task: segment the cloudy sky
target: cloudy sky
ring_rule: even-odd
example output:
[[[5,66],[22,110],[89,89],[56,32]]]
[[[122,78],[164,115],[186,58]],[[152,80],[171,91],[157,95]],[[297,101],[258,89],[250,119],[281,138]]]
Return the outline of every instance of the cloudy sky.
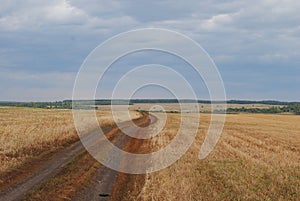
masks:
[[[228,99],[248,99],[259,100],[266,99],[300,101],[300,11],[300,0],[258,0],[248,1],[234,0],[178,1],[166,0],[158,1],[68,0],[54,0],[50,1],[28,0],[1,0],[0,9],[0,85],[1,93],[0,100],[37,101],[71,99],[73,86],[76,75],[83,61],[96,46],[115,35],[128,30],[153,27],[170,29],[186,35],[199,43],[209,54],[216,64],[224,81]],[[145,62],[159,63],[150,60],[158,59],[152,55]],[[127,60],[132,64],[134,57]]]

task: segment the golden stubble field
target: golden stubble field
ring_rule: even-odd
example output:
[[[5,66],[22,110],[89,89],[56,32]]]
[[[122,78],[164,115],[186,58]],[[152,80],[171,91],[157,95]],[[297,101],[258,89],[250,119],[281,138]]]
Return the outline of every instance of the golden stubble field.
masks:
[[[0,175],[15,170],[24,164],[47,153],[54,152],[78,140],[78,136],[75,127],[71,110],[53,109],[16,108],[12,107],[0,107]],[[96,112],[100,126],[103,127],[108,127],[114,125],[114,121],[111,113],[108,109],[107,111],[98,111]],[[131,118],[137,118],[140,114],[133,111],[131,113]],[[120,121],[128,120],[127,113],[120,117]],[[89,126],[89,122],[86,122],[86,129],[94,129]]]
[[[146,184],[139,195],[138,200],[248,200],[300,200],[300,116],[288,115],[246,114],[227,115],[226,123],[221,137],[214,151],[205,160],[199,160],[198,155],[201,145],[207,132],[210,121],[210,114],[201,114],[200,128],[196,140],[187,153],[173,165],[161,171],[148,174],[146,178]],[[172,140],[180,122],[180,114],[168,114],[168,118],[166,127],[160,135],[152,140],[152,145],[153,149],[157,149],[166,145]],[[137,198],[129,197],[131,201]]]
[[[207,132],[210,121],[210,114],[201,114],[200,127],[195,141],[186,154],[173,165],[160,171],[146,175],[143,189],[132,187],[131,192],[125,195],[124,200],[257,200],[300,200],[300,116],[290,115],[244,114],[233,114],[227,115],[225,126],[219,142],[212,153],[205,160],[199,160],[198,155],[201,145]],[[0,111],[0,175],[19,168],[25,164],[47,153],[56,151],[67,146],[78,139],[73,122],[72,111],[68,110],[56,110],[21,108],[8,108],[2,107]],[[150,147],[152,151],[167,145],[174,137],[180,124],[180,115],[185,115],[192,119],[191,114],[167,113],[167,123],[162,133],[150,140]],[[114,125],[110,110],[108,109],[96,112],[102,127]],[[132,111],[133,117],[138,117],[138,114]],[[127,119],[120,116],[118,122]],[[161,113],[153,113],[159,117]],[[124,112],[124,107],[119,109]],[[87,121],[87,130],[89,125]],[[130,182],[134,184],[135,180]]]

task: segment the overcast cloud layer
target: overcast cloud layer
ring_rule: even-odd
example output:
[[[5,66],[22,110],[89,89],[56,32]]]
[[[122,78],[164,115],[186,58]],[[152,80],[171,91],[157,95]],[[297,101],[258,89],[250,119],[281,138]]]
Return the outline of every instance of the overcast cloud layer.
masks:
[[[171,29],[183,33],[195,40],[210,54],[220,71],[225,83],[228,99],[253,99],[300,100],[300,13],[300,0],[263,0],[243,1],[239,0],[181,1],[126,1],[72,0],[68,1],[62,0],[45,1],[31,0],[2,0],[0,7],[0,85],[1,93],[0,100],[19,100],[23,101],[56,100],[70,99],[76,74],[86,56],[99,44],[115,34],[132,29],[151,27]]]

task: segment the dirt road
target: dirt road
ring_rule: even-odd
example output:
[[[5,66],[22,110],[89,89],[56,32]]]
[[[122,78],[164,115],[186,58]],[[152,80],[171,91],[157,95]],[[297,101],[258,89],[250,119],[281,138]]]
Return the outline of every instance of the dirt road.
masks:
[[[51,160],[45,162],[40,169],[22,181],[0,192],[0,200],[11,201],[16,200],[20,200],[29,192],[34,189],[42,183],[59,172],[71,159],[82,153],[85,149],[79,140],[72,145],[63,151],[59,153],[54,154]],[[102,167],[98,169],[95,177],[91,183],[95,183],[98,185],[94,185],[87,191],[82,191],[87,193],[82,193],[78,196],[78,200],[106,200],[108,199],[117,175],[118,173],[116,172],[101,166]],[[119,138],[116,134],[120,132],[118,128],[114,127],[105,130],[106,136],[111,135],[112,139],[116,146],[121,147],[125,147],[129,140],[129,137],[121,134]],[[144,116],[134,121],[137,126],[146,126],[149,122],[149,116]],[[88,140],[92,140],[95,135],[91,134],[87,136]],[[125,122],[120,125],[126,127],[129,123],[129,122]],[[151,119],[155,119],[155,117],[151,117]],[[115,139],[114,136],[117,136]]]
[[[102,165],[97,171],[95,175],[92,179],[91,183],[80,192],[75,200],[80,201],[90,201],[99,200],[103,201],[106,200],[110,200],[111,195],[114,189],[112,188],[120,188],[120,186],[115,186],[118,185],[123,185],[123,183],[119,182],[116,184],[116,180],[118,180],[119,172],[110,169]],[[137,151],[137,150],[142,143],[139,139],[140,143],[139,145],[132,146],[132,142],[137,140],[122,133],[121,135],[113,140],[114,145],[122,149],[123,150],[129,147],[126,151],[133,152]],[[141,127],[148,126],[150,124],[154,124],[157,120],[156,116],[150,115],[148,121],[141,121],[142,123],[137,125]],[[135,128],[126,128],[126,130],[132,132],[139,133],[140,130]],[[125,165],[122,162],[121,165]]]

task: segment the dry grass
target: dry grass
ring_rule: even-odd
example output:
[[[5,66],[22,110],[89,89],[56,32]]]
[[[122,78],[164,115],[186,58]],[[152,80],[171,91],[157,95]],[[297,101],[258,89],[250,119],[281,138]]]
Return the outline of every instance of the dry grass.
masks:
[[[62,168],[58,173],[50,178],[39,186],[33,190],[29,192],[23,200],[53,200],[57,201],[66,200],[81,200],[77,197],[80,193],[84,195],[86,190],[89,189],[90,185],[93,185],[92,181],[95,179],[95,174],[97,174],[97,169],[101,167],[101,164],[92,157],[89,153],[85,151],[72,159],[69,163]],[[143,143],[136,139],[130,139],[127,143],[124,150],[131,152],[136,150],[140,150],[140,145],[143,145]],[[106,136],[113,143],[116,141],[120,134],[116,129],[111,130],[113,131],[108,132]],[[118,196],[119,195],[123,194],[120,192],[125,190],[124,185],[120,186],[121,191],[117,191]],[[145,117],[144,120],[136,122],[137,126],[138,125],[149,120]],[[127,176],[122,178],[129,182],[133,181],[130,175],[127,179]],[[143,177],[134,177],[134,181],[139,178],[139,181],[144,180]],[[140,113],[130,113],[139,117],[140,117]],[[141,189],[143,183],[139,183]],[[129,190],[130,189],[131,185],[128,185]],[[128,141],[123,138],[124,142]],[[83,189],[84,185],[87,189]],[[121,116],[117,117],[125,118]]]
[[[147,175],[146,184],[143,189],[139,200],[254,200],[300,200],[300,194],[300,116],[284,115],[246,114],[231,115],[227,115],[227,121],[221,139],[212,154],[204,160],[198,160],[198,154],[199,150],[207,131],[210,120],[210,114],[202,114],[200,129],[196,141],[185,155],[173,165],[161,171],[153,173]],[[173,138],[180,121],[180,114],[168,114],[168,122],[165,129],[160,136],[152,141],[153,149],[166,145]],[[130,197],[131,200],[137,200],[133,197]]]
[[[226,123],[221,138],[214,151],[204,160],[199,160],[198,155],[201,145],[207,132],[210,121],[210,114],[201,114],[200,128],[195,142],[184,156],[173,165],[161,171],[146,175],[145,185],[140,193],[140,177],[132,177],[131,184],[138,186],[125,196],[122,200],[245,200],[300,200],[300,123],[300,116],[288,115],[242,114],[233,114],[227,115]],[[64,145],[78,139],[73,123],[71,110],[53,110],[18,108],[0,108],[0,173],[19,167],[27,161],[31,160],[48,151],[55,151]],[[152,151],[157,150],[166,145],[175,137],[180,121],[180,114],[169,114],[168,115],[166,127],[159,136],[153,138],[150,145]],[[102,126],[114,124],[109,110],[97,113],[102,118],[101,122]],[[70,173],[68,169],[75,169],[72,161],[60,179],[67,178],[75,182],[78,178]],[[75,160],[75,167],[86,164],[90,167],[95,163],[85,155],[82,160]],[[51,180],[54,190],[57,183],[64,183],[64,180]],[[74,187],[64,190],[72,192]],[[181,114],[188,116],[192,114]]]
[[[79,139],[74,126],[72,112],[71,110],[38,109],[24,108],[2,107],[0,111],[0,175],[20,167],[25,163],[38,157],[42,154],[55,151]],[[102,127],[112,126],[114,122],[110,111],[97,111],[98,119]],[[138,117],[137,113],[132,112],[132,117]],[[87,122],[87,126],[90,130],[88,122]]]

